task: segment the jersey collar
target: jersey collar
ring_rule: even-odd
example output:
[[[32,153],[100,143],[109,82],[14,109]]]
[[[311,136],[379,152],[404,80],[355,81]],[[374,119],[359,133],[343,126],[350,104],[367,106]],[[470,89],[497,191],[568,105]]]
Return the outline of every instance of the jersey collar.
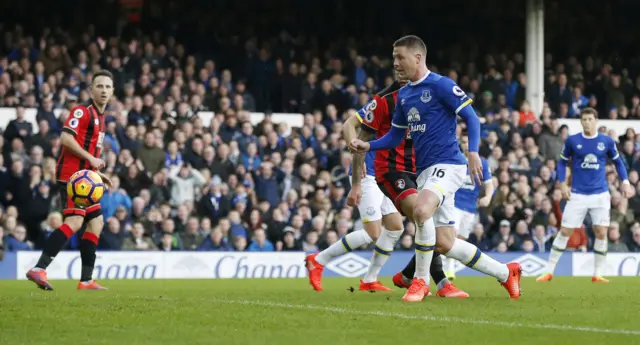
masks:
[[[420,79],[414,82],[409,82],[409,85],[413,86],[417,85],[421,83],[430,75],[431,71],[429,70],[427,70],[427,73]]]
[[[592,136],[587,136],[583,133],[585,132],[580,133],[582,134],[583,138],[588,139],[593,139],[597,137],[598,136],[598,132],[597,132]]]

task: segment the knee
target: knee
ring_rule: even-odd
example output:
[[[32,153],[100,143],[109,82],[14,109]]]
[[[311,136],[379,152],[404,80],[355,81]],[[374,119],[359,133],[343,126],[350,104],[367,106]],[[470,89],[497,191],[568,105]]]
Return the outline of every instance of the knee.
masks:
[[[79,231],[83,224],[84,218],[78,216],[74,216],[66,219],[65,219],[64,223],[69,226],[74,233]]]
[[[595,233],[595,237],[598,239],[606,239],[607,237],[607,228],[598,226],[599,227],[594,227]]]
[[[422,222],[428,219],[430,215],[429,214],[427,205],[421,204],[416,204],[413,210],[413,214],[415,221],[420,222]]]
[[[565,236],[570,237],[572,235],[573,231],[573,229],[571,228],[563,228],[565,227],[561,228],[561,233]]]
[[[453,243],[447,239],[441,241],[439,237],[436,242],[436,251],[440,253],[440,254],[444,254],[448,253],[451,249],[453,245]]]

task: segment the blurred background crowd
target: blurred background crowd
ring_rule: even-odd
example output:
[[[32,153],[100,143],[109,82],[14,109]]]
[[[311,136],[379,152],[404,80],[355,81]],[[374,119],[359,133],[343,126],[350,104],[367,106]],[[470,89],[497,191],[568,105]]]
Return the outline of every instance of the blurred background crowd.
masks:
[[[340,131],[349,111],[365,105],[377,91],[392,82],[391,42],[404,33],[417,33],[427,42],[430,69],[453,78],[470,96],[483,123],[481,153],[489,161],[497,189],[490,206],[479,210],[479,222],[469,240],[485,251],[547,251],[561,221],[564,204],[555,185],[556,161],[569,131],[556,119],[576,117],[582,107],[594,106],[602,119],[640,119],[640,66],[630,18],[613,18],[612,13],[622,13],[628,5],[618,0],[598,7],[596,21],[593,7],[548,0],[546,13],[545,106],[542,113],[533,113],[524,97],[527,84],[524,65],[524,9],[521,4],[471,0],[462,8],[452,3],[425,2],[388,8],[358,1],[247,3],[227,1],[69,1],[64,7],[27,1],[0,4],[0,107],[15,108],[15,116],[3,130],[0,145],[0,243],[5,251],[38,249],[48,234],[62,224],[61,206],[55,182],[55,158],[60,151],[59,131],[72,106],[89,102],[87,88],[93,72],[106,68],[114,74],[116,92],[107,111],[104,159],[114,184],[101,201],[106,222],[99,250],[155,250],[314,251],[325,248],[361,225],[357,209],[345,206],[349,185],[347,174],[351,160]],[[612,220],[609,251],[640,251],[640,193],[627,201],[619,195],[616,172],[610,165],[608,177],[612,194]],[[618,143],[634,186],[638,186],[640,140],[633,129],[621,134],[600,128]],[[592,235],[588,219],[570,240],[569,249],[590,250]],[[272,113],[293,113],[305,116],[301,128],[273,118]],[[409,222],[397,250],[411,250],[415,226]],[[27,108],[37,109],[37,127],[23,118]],[[265,113],[262,121],[251,121],[254,112]],[[443,13],[422,22],[422,13]],[[77,248],[77,238],[73,236],[67,248]]]

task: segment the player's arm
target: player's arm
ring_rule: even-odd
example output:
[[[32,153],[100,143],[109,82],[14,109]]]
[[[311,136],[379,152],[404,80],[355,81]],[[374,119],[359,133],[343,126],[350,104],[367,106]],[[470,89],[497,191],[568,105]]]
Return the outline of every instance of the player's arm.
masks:
[[[557,174],[558,180],[560,187],[561,192],[564,199],[569,199],[570,195],[570,190],[566,181],[567,173],[566,175],[568,163],[571,158],[573,154],[572,140],[570,136],[566,141],[561,152],[560,157],[557,164]]]
[[[343,134],[347,142],[350,142],[354,139],[359,139],[363,141],[368,141],[372,139],[374,135],[372,133],[361,128],[361,121],[359,116],[356,112],[346,121],[343,127]],[[363,170],[365,159],[365,153],[354,153],[352,164],[352,185],[359,185],[363,175]],[[358,129],[360,129],[359,134],[356,134]]]
[[[488,162],[484,159],[482,159],[483,169],[483,180],[484,178],[483,184],[484,196],[479,201],[479,206],[484,207],[488,206],[491,201],[495,191],[495,185],[494,187],[491,171],[490,171]]]
[[[61,144],[72,154],[80,158],[85,160],[90,161],[94,158],[90,153],[83,149],[80,145],[76,140],[74,135],[64,130],[67,127],[65,127],[62,132],[60,139],[61,139]]]
[[[617,149],[616,144],[611,138],[609,141],[609,147],[607,151],[608,155],[612,160],[614,164],[619,177],[622,182],[621,190],[625,198],[629,198],[633,196],[634,191],[628,179],[628,174],[626,168],[622,159]]]
[[[408,125],[407,119],[402,106],[396,106],[393,116],[390,131],[381,138],[369,142],[369,150],[374,151],[395,148],[400,145],[405,138]]]

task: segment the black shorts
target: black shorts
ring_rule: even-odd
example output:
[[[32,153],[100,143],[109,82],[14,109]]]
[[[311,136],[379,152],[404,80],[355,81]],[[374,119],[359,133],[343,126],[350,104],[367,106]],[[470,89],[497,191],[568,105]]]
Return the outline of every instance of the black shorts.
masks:
[[[67,191],[67,183],[59,181],[58,184],[59,193],[61,197],[61,200],[63,208],[62,214],[64,219],[71,216],[79,216],[85,218],[85,222],[87,222],[102,215],[102,212],[100,203],[84,208],[76,205],[68,194]]]
[[[410,195],[418,193],[416,180],[417,180],[416,174],[397,171],[390,171],[376,178],[379,187],[385,196],[392,200],[398,211],[402,213],[400,206],[401,201]]]

